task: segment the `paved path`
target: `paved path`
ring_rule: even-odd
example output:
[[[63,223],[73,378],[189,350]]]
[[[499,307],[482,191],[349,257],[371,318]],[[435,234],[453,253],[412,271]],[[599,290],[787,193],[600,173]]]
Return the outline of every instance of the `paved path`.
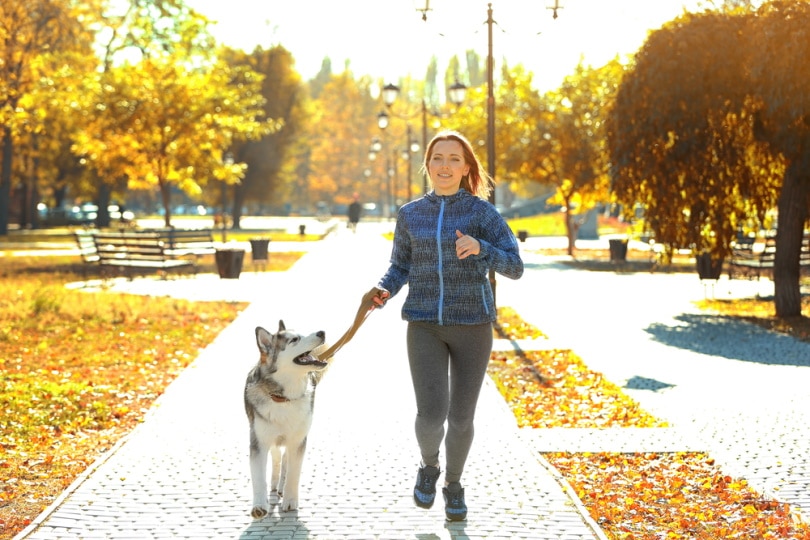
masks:
[[[522,438],[511,413],[491,382],[485,386],[477,418],[477,436],[464,478],[470,512],[467,522],[446,524],[441,500],[428,512],[412,504],[411,491],[419,458],[412,428],[415,411],[405,355],[404,322],[400,320],[398,299],[371,315],[352,342],[342,349],[318,391],[315,420],[311,431],[301,487],[301,509],[291,513],[272,512],[267,519],[251,520],[247,428],[241,396],[245,374],[257,359],[253,328],[260,324],[274,330],[280,318],[303,333],[323,328],[333,340],[349,327],[361,295],[373,285],[386,266],[390,248],[377,231],[364,230],[362,223],[356,236],[342,230],[338,237],[323,242],[286,274],[245,272],[239,281],[205,277],[151,283],[151,292],[198,298],[252,299],[252,303],[165,392],[142,425],[76,484],[20,538],[51,540],[63,538],[234,538],[401,539],[478,538],[579,539],[605,538],[558,476]],[[138,279],[122,285],[136,293],[151,280]]]
[[[728,280],[724,275],[713,288],[704,288],[696,275],[595,272],[584,273],[528,253],[524,257],[530,269],[519,282],[499,281],[499,304],[514,306],[520,315],[548,334],[559,345],[573,349],[589,367],[619,385],[648,411],[670,423],[671,429],[640,434],[635,430],[580,431],[542,430],[534,431],[532,443],[537,450],[616,450],[675,449],[708,451],[727,474],[747,480],[758,492],[789,503],[810,522],[810,383],[810,344],[763,330],[755,326],[701,312],[693,302],[711,293],[718,298],[772,296],[772,281]],[[533,291],[528,302],[526,290]]]
[[[241,403],[242,378],[256,358],[253,329],[259,323],[273,329],[279,318],[305,332],[318,325],[334,338],[347,329],[359,298],[385,268],[389,247],[362,224],[356,237],[341,230],[337,238],[322,242],[289,273],[245,273],[240,280],[220,280],[212,275],[161,283],[139,278],[122,286],[133,292],[249,301],[253,303],[172,385],[143,424],[83,480],[77,483],[22,538],[458,538],[605,538],[538,454],[543,451],[709,451],[728,474],[746,479],[762,493],[790,503],[806,520],[810,518],[810,405],[810,344],[763,332],[757,328],[700,312],[692,303],[707,292],[694,275],[588,273],[571,269],[533,252],[541,243],[534,238],[522,245],[528,273],[518,282],[498,279],[498,304],[511,307],[550,336],[549,342],[520,343],[522,347],[568,346],[590,366],[621,386],[647,410],[672,424],[666,429],[520,430],[494,387],[487,383],[479,409],[476,440],[465,475],[471,516],[465,524],[445,524],[441,503],[428,512],[415,508],[409,498],[417,460],[412,432],[413,406],[404,350],[404,323],[400,321],[398,299],[372,315],[341,353],[320,388],[303,477],[300,511],[254,521],[249,518],[250,496],[245,419]],[[772,293],[771,282],[728,281],[723,277],[713,291],[718,298]]]

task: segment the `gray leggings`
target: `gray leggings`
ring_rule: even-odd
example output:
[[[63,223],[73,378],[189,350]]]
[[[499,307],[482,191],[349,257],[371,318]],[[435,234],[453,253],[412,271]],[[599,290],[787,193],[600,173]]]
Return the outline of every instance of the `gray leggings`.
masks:
[[[442,326],[430,323],[410,322],[407,331],[407,348],[417,407],[415,431],[424,464],[438,464],[441,441],[445,439],[446,462],[445,481],[451,482],[460,480],[471,446],[474,434],[474,415],[492,348],[493,333],[492,324],[450,326]],[[445,420],[447,424],[447,434],[445,438]]]

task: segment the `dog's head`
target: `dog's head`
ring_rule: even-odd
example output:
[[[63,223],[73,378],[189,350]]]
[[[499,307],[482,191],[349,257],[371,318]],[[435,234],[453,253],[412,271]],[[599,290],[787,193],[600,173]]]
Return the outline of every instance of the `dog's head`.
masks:
[[[260,364],[272,367],[274,371],[281,369],[289,365],[304,368],[308,371],[319,371],[327,367],[328,363],[320,360],[312,352],[325,343],[325,331],[320,331],[304,336],[286,329],[284,322],[280,319],[278,332],[273,334],[261,327],[257,327],[255,331],[258,346],[260,353]]]

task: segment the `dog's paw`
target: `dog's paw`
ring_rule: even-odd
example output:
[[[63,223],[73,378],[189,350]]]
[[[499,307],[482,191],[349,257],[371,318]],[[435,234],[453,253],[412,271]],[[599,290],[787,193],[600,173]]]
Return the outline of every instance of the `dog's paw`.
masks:
[[[254,506],[251,511],[252,518],[256,519],[260,519],[268,515],[269,511],[269,507],[259,506]]]
[[[294,511],[298,509],[298,502],[297,498],[291,498],[285,497],[281,506],[281,510],[285,512],[290,511]]]

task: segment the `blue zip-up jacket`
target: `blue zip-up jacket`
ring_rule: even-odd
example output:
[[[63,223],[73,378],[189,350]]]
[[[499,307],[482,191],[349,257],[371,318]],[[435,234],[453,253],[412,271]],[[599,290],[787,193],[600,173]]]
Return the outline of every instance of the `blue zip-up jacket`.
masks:
[[[432,191],[423,197],[402,206],[398,213],[390,267],[377,286],[389,291],[393,298],[407,282],[410,288],[402,310],[402,318],[408,321],[422,321],[445,325],[471,325],[492,322],[497,318],[493,293],[489,280],[489,269],[512,279],[521,278],[524,269],[517,242],[511,230],[492,204],[461,189],[451,196],[438,196]],[[480,242],[480,253],[460,260],[456,254],[456,229]]]

